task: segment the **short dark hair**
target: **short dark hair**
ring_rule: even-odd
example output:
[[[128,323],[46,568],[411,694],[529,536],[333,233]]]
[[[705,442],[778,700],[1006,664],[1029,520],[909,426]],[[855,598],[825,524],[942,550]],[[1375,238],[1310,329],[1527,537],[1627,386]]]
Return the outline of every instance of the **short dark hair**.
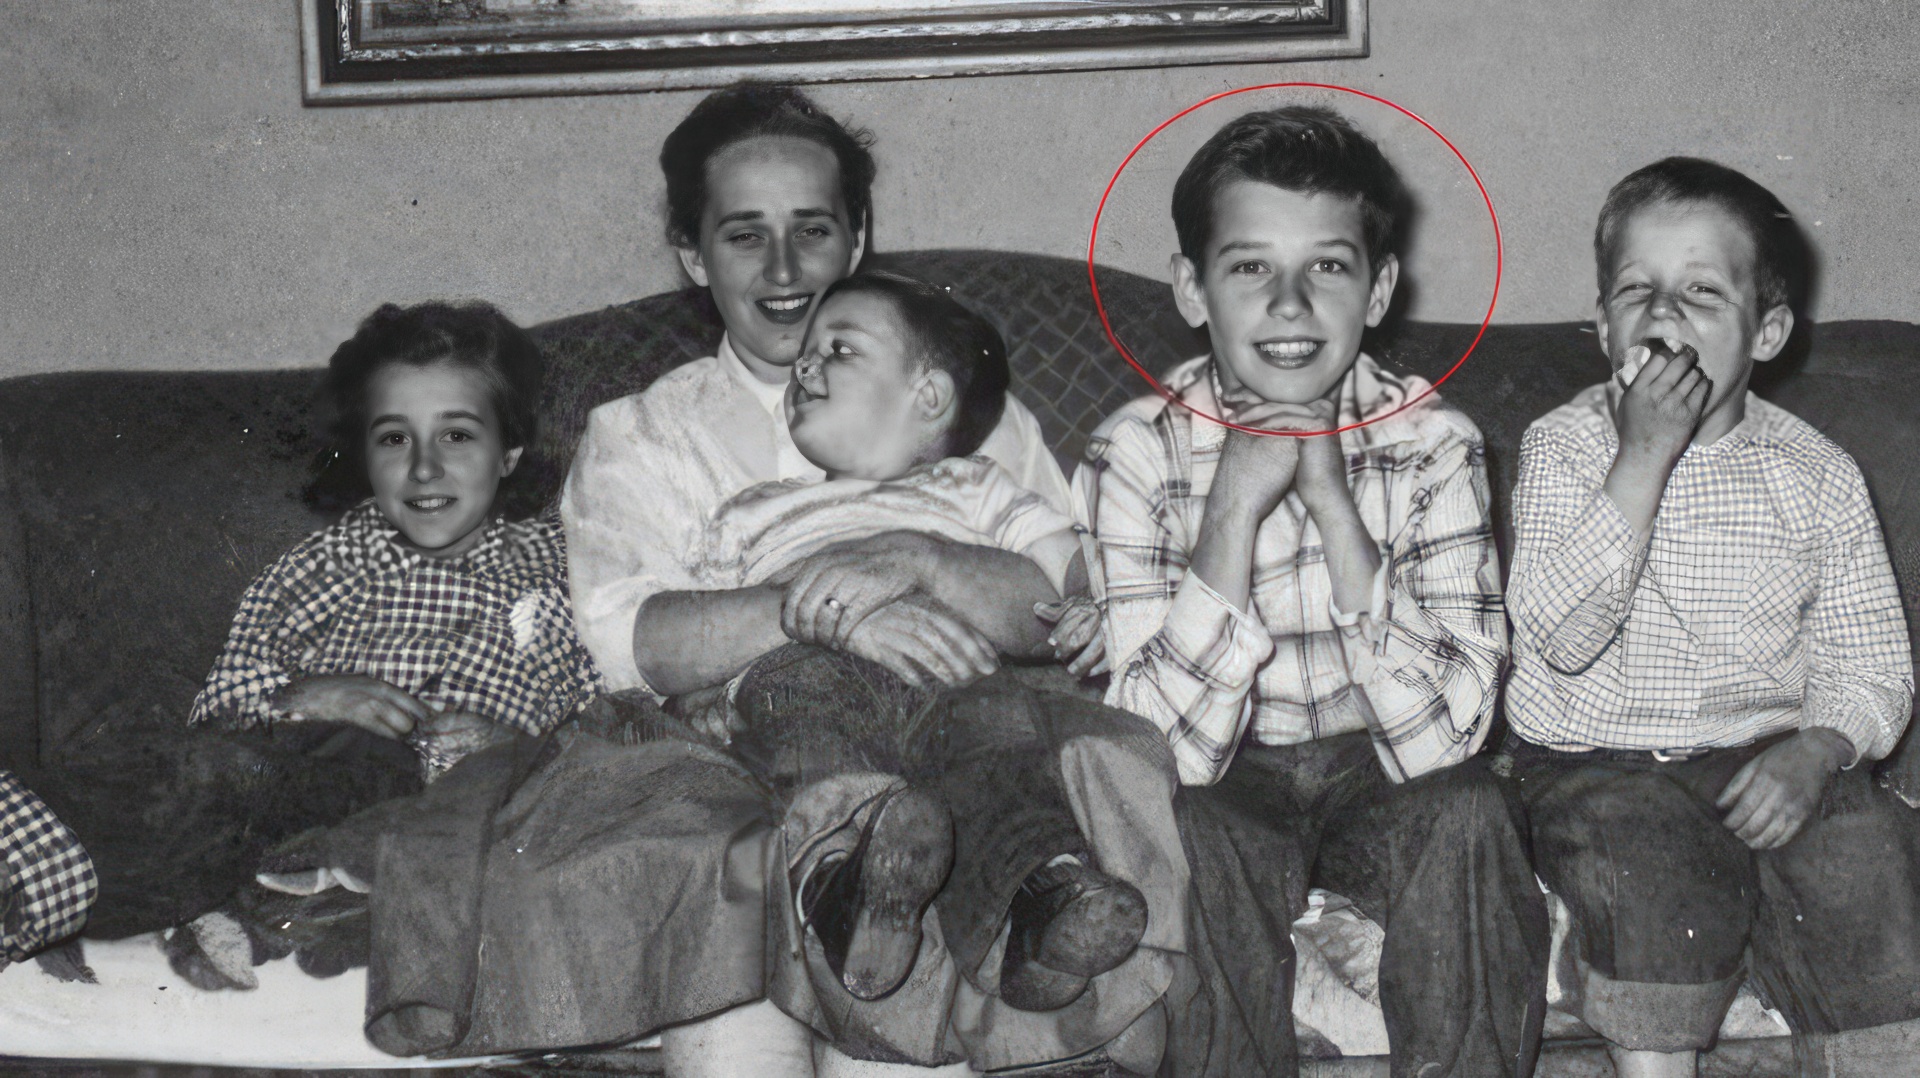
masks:
[[[1306,194],[1326,194],[1354,200],[1360,207],[1369,268],[1375,270],[1396,245],[1397,233],[1408,211],[1408,196],[1398,173],[1373,141],[1341,115],[1323,107],[1296,105],[1245,114],[1223,126],[1191,157],[1174,186],[1172,213],[1182,255],[1202,266],[1214,226],[1214,199],[1219,190],[1232,181],[1248,180]]]
[[[368,388],[376,372],[393,365],[424,367],[443,363],[481,373],[506,447],[523,449],[522,462],[503,483],[497,505],[511,515],[525,516],[539,508],[532,501],[536,469],[526,459],[535,446],[544,373],[543,355],[531,337],[493,305],[479,302],[465,303],[428,302],[410,306],[382,305],[360,324],[355,334],[333,352],[323,384],[323,402],[329,414],[330,445],[322,452],[305,499],[317,508],[339,510],[371,496],[365,453],[368,418]]]
[[[837,159],[841,193],[852,225],[857,231],[867,228],[876,165],[869,148],[874,138],[866,129],[850,129],[816,105],[808,96],[789,85],[743,82],[711,93],[698,104],[665,139],[658,159],[666,181],[668,212],[667,239],[678,248],[698,247],[701,219],[708,199],[707,164],[714,155],[737,142],[760,136],[786,136],[807,139],[828,148]]]
[[[1675,155],[1643,167],[1616,183],[1607,195],[1600,212],[1594,238],[1598,286],[1603,297],[1609,287],[1620,235],[1629,217],[1654,204],[1699,204],[1717,207],[1735,220],[1751,237],[1756,251],[1754,277],[1762,312],[1784,304],[1798,315],[1806,301],[1812,261],[1806,239],[1786,207],[1765,187],[1739,171],[1710,160]]]
[[[831,284],[821,296],[821,307],[838,294],[863,294],[881,297],[892,305],[920,362],[947,373],[954,382],[956,395],[955,417],[946,434],[943,456],[967,456],[977,452],[1001,420],[1010,383],[1010,371],[1004,339],[992,323],[954,299],[949,290],[911,277],[885,271],[863,271]]]

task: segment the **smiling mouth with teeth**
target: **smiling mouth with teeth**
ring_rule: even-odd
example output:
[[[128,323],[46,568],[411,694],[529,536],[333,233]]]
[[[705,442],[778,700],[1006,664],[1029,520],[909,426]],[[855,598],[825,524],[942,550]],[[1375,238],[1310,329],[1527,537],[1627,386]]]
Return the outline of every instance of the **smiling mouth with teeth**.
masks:
[[[1271,364],[1287,368],[1303,367],[1315,357],[1322,346],[1322,342],[1311,340],[1262,341],[1256,344],[1256,350]]]
[[[781,324],[794,324],[804,319],[814,298],[813,294],[798,295],[756,300],[755,304],[768,319]]]
[[[445,496],[410,499],[405,500],[408,506],[419,511],[431,512],[444,508],[453,503],[455,499]]]

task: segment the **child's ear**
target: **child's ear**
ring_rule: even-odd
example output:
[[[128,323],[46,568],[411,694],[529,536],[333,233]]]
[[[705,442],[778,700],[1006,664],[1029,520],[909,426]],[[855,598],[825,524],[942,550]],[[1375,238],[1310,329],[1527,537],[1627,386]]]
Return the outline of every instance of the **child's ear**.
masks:
[[[1778,356],[1790,337],[1794,324],[1794,315],[1787,305],[1781,304],[1764,314],[1750,351],[1750,358],[1755,362],[1766,362]]]
[[[501,479],[510,476],[517,466],[524,452],[524,447],[514,447],[505,451],[502,458]]]
[[[683,268],[696,285],[704,288],[709,286],[709,281],[699,246],[676,247],[675,250]]]
[[[1208,323],[1208,316],[1201,268],[1183,254],[1177,253],[1170,258],[1170,269],[1173,279],[1173,289],[1177,307],[1184,320],[1193,328],[1198,329]]]
[[[1595,333],[1601,352],[1610,359],[1609,332],[1608,318],[1606,305],[1603,299],[1596,299],[1594,322]]]
[[[1367,308],[1365,324],[1369,327],[1378,326],[1390,307],[1399,272],[1399,263],[1396,255],[1389,253],[1383,258],[1375,271]]]
[[[957,392],[952,376],[944,370],[935,368],[928,371],[923,377],[914,399],[917,415],[924,421],[931,423],[942,423],[946,420],[957,405]]]

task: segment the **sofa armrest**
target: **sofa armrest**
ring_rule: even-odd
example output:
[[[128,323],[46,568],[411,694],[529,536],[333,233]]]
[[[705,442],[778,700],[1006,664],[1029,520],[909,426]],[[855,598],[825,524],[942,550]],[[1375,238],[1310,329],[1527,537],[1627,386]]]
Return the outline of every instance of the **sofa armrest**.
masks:
[[[31,774],[39,760],[39,713],[37,703],[37,635],[35,631],[29,590],[25,534],[4,448],[0,446],[0,767]]]

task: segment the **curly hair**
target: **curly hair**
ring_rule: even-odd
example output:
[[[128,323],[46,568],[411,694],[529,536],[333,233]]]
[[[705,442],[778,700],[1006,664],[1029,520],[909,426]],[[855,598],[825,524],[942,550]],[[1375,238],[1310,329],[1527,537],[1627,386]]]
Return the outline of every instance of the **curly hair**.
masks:
[[[312,478],[302,495],[316,509],[339,511],[371,496],[365,453],[369,386],[376,372],[393,365],[420,367],[443,364],[476,371],[483,377],[506,448],[523,448],[522,462],[501,484],[494,508],[515,517],[531,516],[541,508],[542,464],[527,459],[534,452],[545,369],[543,356],[530,335],[491,304],[428,302],[410,306],[384,304],[361,323],[354,335],[333,352],[322,386],[329,444],[316,458]]]

